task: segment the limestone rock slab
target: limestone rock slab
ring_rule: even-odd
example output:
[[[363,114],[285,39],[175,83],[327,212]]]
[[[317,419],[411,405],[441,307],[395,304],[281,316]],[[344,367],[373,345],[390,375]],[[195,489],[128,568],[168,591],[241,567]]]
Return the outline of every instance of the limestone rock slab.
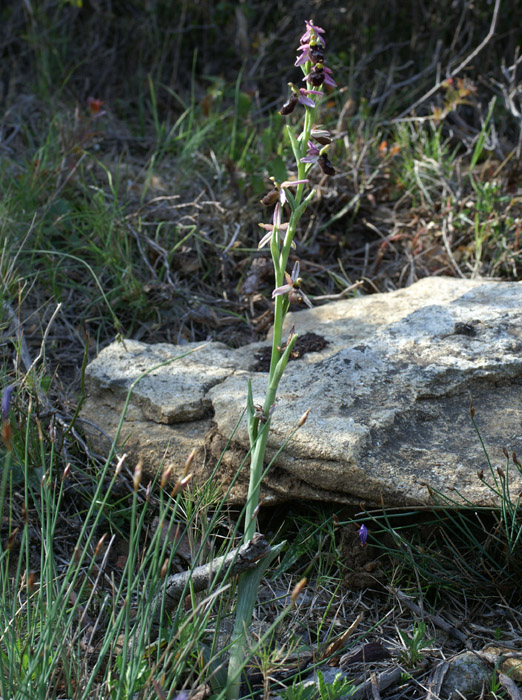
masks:
[[[464,498],[478,505],[492,502],[492,492],[477,478],[477,471],[488,467],[469,415],[469,401],[473,398],[477,422],[493,463],[503,464],[502,445],[522,456],[522,284],[516,283],[427,277],[406,289],[338,302],[289,315],[287,321],[301,334],[312,331],[328,340],[328,346],[289,364],[282,380],[272,421],[267,460],[272,460],[307,408],[312,409],[306,425],[299,429],[274,460],[264,480],[264,498],[273,501],[308,498],[345,503],[408,505],[431,503],[435,491],[456,502]],[[239,421],[245,405],[247,379],[252,380],[255,401],[262,403],[268,375],[252,371],[259,344],[233,350],[217,342],[170,362],[173,357],[196,349],[192,346],[147,345],[130,341],[104,349],[87,370],[89,397],[82,416],[94,424],[99,417],[112,438],[130,385],[142,372],[149,372],[135,386],[120,441],[135,458],[140,455],[151,472],[171,464],[180,471],[191,446],[199,447],[199,479],[208,476],[232,434],[232,441],[221,462],[218,481],[228,484],[247,454],[248,442],[245,420]],[[246,494],[247,474],[241,475],[229,498],[240,503]],[[513,489],[522,487],[515,479]]]

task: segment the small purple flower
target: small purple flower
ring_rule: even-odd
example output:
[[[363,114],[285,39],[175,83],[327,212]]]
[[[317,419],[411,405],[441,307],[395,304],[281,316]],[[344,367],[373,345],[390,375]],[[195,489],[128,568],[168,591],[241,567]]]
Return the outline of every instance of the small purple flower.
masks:
[[[318,147],[312,141],[308,141],[307,145],[308,145],[307,153],[305,157],[301,158],[301,162],[308,163],[316,163],[320,156],[320,151]]]
[[[320,91],[314,90],[308,90],[304,88],[297,88],[293,83],[289,83],[289,87],[291,88],[292,92],[288,99],[281,108],[279,112],[282,116],[286,116],[292,113],[298,103],[311,108],[315,108],[315,102],[308,96],[313,94],[322,95],[324,94]]]
[[[302,52],[300,56],[296,59],[295,66],[303,65],[309,61],[313,64],[324,61],[324,45],[309,43],[311,44],[303,44],[296,50]]]
[[[317,63],[311,72],[303,78],[303,80],[309,82],[316,87],[323,85],[327,85],[331,87],[337,87],[336,83],[331,76],[333,71],[328,67],[321,63]]]
[[[358,533],[361,545],[362,547],[366,546],[368,537],[368,531],[367,527],[363,524],[361,524]]]
[[[271,206],[275,204],[279,201],[283,207],[287,200],[286,189],[290,187],[308,183],[308,179],[300,180],[288,181],[278,184],[272,176],[270,179],[274,185],[274,189],[265,195],[260,202],[265,206]]]
[[[5,423],[9,420],[10,403],[12,394],[15,388],[15,384],[11,384],[6,387],[2,393],[1,404],[1,408],[2,418]]]
[[[306,106],[311,108],[315,108],[315,103],[308,95],[314,94],[319,95],[323,95],[322,91],[312,90],[308,90],[301,88],[299,90],[298,102]]]
[[[324,173],[330,176],[335,175],[335,170],[332,165],[327,156],[328,145],[324,147],[320,150],[312,141],[308,141],[308,149],[305,157],[301,158],[301,162],[308,163],[317,163],[323,172]]]
[[[300,40],[300,44],[306,44],[315,39],[319,43],[325,46],[325,41],[320,35],[325,33],[325,30],[315,25],[314,24],[313,20],[305,20],[306,27],[306,31],[302,36]]]
[[[279,191],[280,193],[279,200],[282,206],[285,204],[287,200],[286,192],[285,190],[290,187],[296,186],[300,184],[306,184],[310,181],[307,178],[302,180],[286,181],[279,186]]]
[[[273,218],[273,224],[267,224],[261,223],[259,226],[269,232],[261,239],[258,245],[258,249],[262,248],[266,245],[270,243],[273,237],[274,233],[279,234],[280,238],[283,239],[283,233],[286,239],[286,234],[288,227],[288,223],[281,224],[281,205],[278,200],[274,209]],[[292,247],[295,248],[295,244],[292,240]]]
[[[281,286],[273,290],[272,295],[273,298],[282,295],[289,294],[289,301],[303,302],[312,309],[313,306],[309,298],[301,291],[301,284],[302,280],[299,276],[300,269],[300,265],[298,261],[295,262],[291,275],[285,272],[285,277],[287,284]]]

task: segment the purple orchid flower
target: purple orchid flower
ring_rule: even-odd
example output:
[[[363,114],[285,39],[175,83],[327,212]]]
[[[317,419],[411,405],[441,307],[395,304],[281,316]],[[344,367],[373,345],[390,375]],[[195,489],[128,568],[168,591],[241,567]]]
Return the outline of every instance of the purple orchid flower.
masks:
[[[279,201],[283,207],[286,202],[287,200],[286,190],[287,188],[301,184],[305,184],[309,182],[308,179],[300,180],[288,181],[278,184],[272,176],[271,179],[274,185],[274,189],[265,195],[260,202],[265,206],[271,206],[275,204]]]
[[[325,46],[325,41],[320,35],[325,33],[325,30],[315,25],[312,19],[310,20],[305,20],[306,28],[305,33],[301,36],[300,41],[301,44],[308,44],[314,39],[318,42]]]
[[[313,164],[317,162],[324,174],[331,176],[335,174],[335,170],[328,158],[327,153],[328,145],[320,150],[312,141],[307,141],[308,149],[305,157],[301,158],[301,162]]]
[[[324,42],[323,45],[317,43],[311,43],[307,44],[303,44],[296,50],[302,52],[300,56],[296,59],[295,66],[304,65],[308,60],[313,64],[324,61]]]
[[[302,179],[304,180],[284,181],[279,187],[280,196],[279,194],[279,201],[283,207],[287,200],[286,192],[285,190],[290,187],[296,186],[300,184],[306,184],[310,181],[307,179]]]
[[[328,145],[332,143],[332,137],[329,131],[321,127],[321,125],[317,125],[312,127],[310,134],[312,138],[323,146]]]
[[[288,223],[281,224],[281,205],[278,200],[274,209],[273,218],[273,224],[268,224],[260,223],[259,226],[268,232],[261,240],[258,245],[258,249],[260,249],[269,244],[270,244],[274,234],[279,234],[279,237],[286,242],[286,233],[288,229]],[[292,247],[295,248],[295,244],[292,240]]]
[[[312,309],[313,306],[309,298],[301,291],[301,284],[302,280],[299,276],[300,270],[300,264],[297,260],[290,275],[285,271],[285,277],[287,284],[281,286],[273,290],[272,295],[273,298],[282,295],[289,294],[289,301],[303,302]]]
[[[322,95],[324,94],[320,91],[314,90],[308,90],[304,88],[297,88],[291,83],[289,83],[289,87],[291,87],[292,91],[291,95],[278,112],[283,116],[286,116],[292,113],[298,103],[311,108],[315,108],[315,102],[308,96],[313,94]]]
[[[308,95],[314,94],[317,95],[323,95],[322,91],[314,90],[309,90],[301,88],[299,90],[298,102],[302,104],[311,108],[315,108],[315,103]]]
[[[320,155],[320,151],[318,147],[312,141],[308,141],[307,145],[308,145],[307,153],[305,157],[301,158],[301,162],[308,163],[316,163],[319,159]]]
[[[309,82],[316,87],[323,85],[327,85],[331,87],[337,87],[336,83],[331,76],[333,71],[322,63],[317,63],[311,72],[303,78],[303,80]]]

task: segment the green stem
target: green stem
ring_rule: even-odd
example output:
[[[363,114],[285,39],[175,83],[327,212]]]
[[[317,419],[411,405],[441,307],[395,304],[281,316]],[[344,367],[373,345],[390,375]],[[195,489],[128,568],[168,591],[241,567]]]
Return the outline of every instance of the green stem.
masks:
[[[228,668],[227,689],[226,694],[227,700],[236,700],[239,696],[240,691],[241,673],[248,652],[246,647],[247,629],[250,624],[260,582],[268,567],[276,556],[280,553],[284,543],[274,546],[270,553],[253,569],[242,574],[239,581],[235,623],[232,635],[232,643]]]
[[[263,471],[264,458],[270,427],[270,420],[269,417],[258,432],[256,442],[253,448],[251,456],[250,475],[248,494],[248,498],[245,511],[245,521],[244,542],[251,540],[256,530],[256,525],[255,510],[259,502],[259,496],[261,479]]]
[[[314,120],[316,110],[308,107],[305,110],[305,116],[303,129],[300,142],[301,157],[305,156],[307,150],[307,146]],[[298,166],[298,179],[301,180],[306,178],[307,163],[302,163],[300,159],[296,166]],[[301,201],[304,185],[303,183],[297,186],[296,197],[296,204],[299,205]],[[309,90],[313,89],[312,83],[307,82],[307,89]]]

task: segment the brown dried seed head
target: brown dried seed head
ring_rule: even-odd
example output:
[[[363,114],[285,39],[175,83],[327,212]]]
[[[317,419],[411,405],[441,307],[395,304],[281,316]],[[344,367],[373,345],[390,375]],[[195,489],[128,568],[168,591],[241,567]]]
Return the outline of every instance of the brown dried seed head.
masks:
[[[135,493],[138,489],[141,482],[142,474],[142,468],[143,462],[140,458],[135,468],[133,476],[133,484]]]
[[[484,471],[485,470],[481,469],[477,471],[477,475],[480,481],[481,479],[481,482],[484,478]]]
[[[28,576],[28,589],[31,593],[33,591],[35,587],[36,575],[34,572],[30,572]]]
[[[504,445],[502,448],[502,451],[505,457],[509,460],[509,455],[507,450]]]
[[[292,606],[294,606],[298,597],[306,586],[307,582],[307,578],[305,577],[304,577],[297,583],[293,590],[291,594],[291,602]]]
[[[183,476],[185,476],[189,473],[189,469],[194,459],[196,453],[196,449],[194,448],[189,455],[185,463],[184,467]]]
[[[71,467],[71,463],[67,463],[66,467],[65,467],[61,477],[62,481],[64,481],[68,478]]]
[[[16,536],[18,532],[18,528],[15,528],[9,536],[7,543],[7,550],[9,551],[13,548],[15,541]]]
[[[161,478],[160,485],[161,488],[164,489],[169,481],[172,475],[173,470],[173,466],[169,465],[164,471]]]
[[[124,462],[127,456],[125,452],[119,459],[116,466],[115,471],[115,476],[118,476],[123,468]]]
[[[167,558],[166,557],[160,571],[160,578],[164,578],[165,577],[168,570],[169,560],[168,556]]]
[[[498,475],[501,479],[505,479],[505,474],[504,470],[500,467],[496,467],[498,468],[496,470]]]
[[[471,418],[473,419],[475,415],[475,410],[474,408],[472,399],[470,399],[470,404],[469,409]]]
[[[9,421],[4,421],[2,424],[1,433],[1,437],[7,450],[11,450],[12,448],[11,438],[13,433],[11,425]]]
[[[298,427],[302,427],[305,424],[308,417],[310,413],[311,409],[306,409],[306,410],[299,420],[298,423]]]
[[[192,473],[185,476],[181,479],[177,481],[173,488],[171,492],[171,497],[175,497],[183,490],[184,490],[194,475]]]
[[[97,557],[100,551],[107,536],[107,533],[104,533],[99,540],[95,548],[94,557],[95,558]]]
[[[43,431],[42,429],[40,420],[36,417],[35,416],[35,421],[37,426],[38,436],[38,438],[40,442],[44,442],[44,438]]]

